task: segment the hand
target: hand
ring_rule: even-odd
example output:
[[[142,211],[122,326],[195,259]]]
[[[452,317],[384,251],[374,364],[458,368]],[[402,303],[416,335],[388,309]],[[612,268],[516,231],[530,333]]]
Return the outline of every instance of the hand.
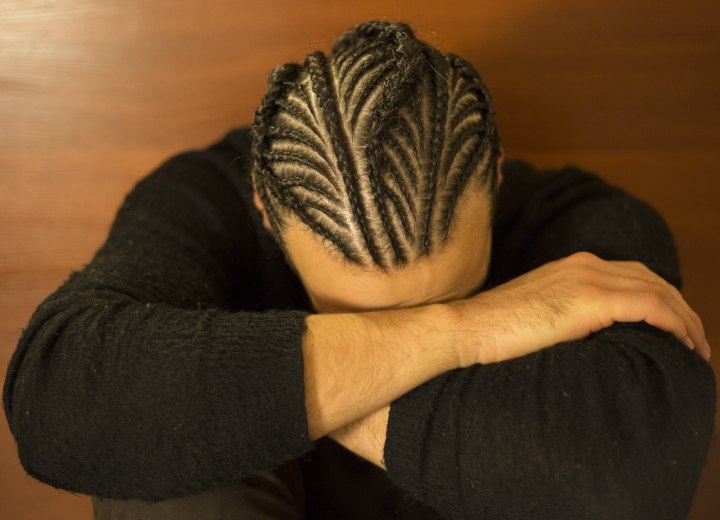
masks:
[[[477,363],[486,364],[519,357],[562,342],[581,339],[616,322],[645,322],[674,335],[692,349],[696,347],[706,360],[710,358],[710,350],[700,318],[688,305],[677,289],[639,262],[605,261],[592,254],[583,252],[546,264],[507,283],[467,299],[447,303],[457,312],[459,344],[466,346],[461,362],[464,367]]]

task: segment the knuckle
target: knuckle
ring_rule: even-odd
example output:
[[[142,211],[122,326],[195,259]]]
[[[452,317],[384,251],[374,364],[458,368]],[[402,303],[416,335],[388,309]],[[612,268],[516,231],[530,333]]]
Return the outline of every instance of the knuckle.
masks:
[[[697,321],[701,321],[700,319],[700,315],[691,307],[688,304],[688,313],[693,320]]]
[[[680,292],[681,291],[678,291],[676,287],[666,281],[661,279],[664,285],[674,296],[683,301],[685,301],[684,298]]]
[[[690,308],[689,312],[692,319],[697,323],[702,323],[702,321],[699,315],[691,308]]]
[[[691,310],[691,316],[693,321],[695,325],[702,334],[704,334],[704,326],[700,317],[695,312]]]
[[[595,255],[589,252],[585,251],[581,251],[579,252],[575,252],[566,258],[574,263],[589,263],[597,261],[599,258]]]
[[[643,272],[646,275],[650,276],[654,278],[660,278],[656,273],[649,268],[648,267],[645,263],[638,261],[633,261],[632,266],[638,270]]]

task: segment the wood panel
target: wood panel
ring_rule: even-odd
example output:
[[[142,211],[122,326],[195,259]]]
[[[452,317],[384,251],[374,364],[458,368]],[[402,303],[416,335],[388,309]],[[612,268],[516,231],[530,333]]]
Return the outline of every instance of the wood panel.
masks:
[[[702,315],[712,344],[720,340],[720,307],[713,302],[720,289],[717,271],[720,238],[718,125],[720,117],[720,16],[715,2],[709,0],[653,2],[543,0],[431,1],[262,2],[139,0],[3,0],[0,4],[0,358],[2,377],[20,333],[35,307],[74,270],[83,267],[102,242],[121,199],[137,180],[173,153],[210,143],[231,127],[248,124],[262,95],[269,70],[278,63],[300,60],[314,49],[328,50],[335,38],[351,25],[371,18],[404,19],[416,28],[420,36],[475,63],[494,94],[504,147],[509,155],[548,168],[570,163],[595,171],[655,205],[667,219],[679,245],[688,300]],[[0,420],[0,501],[3,518],[36,520],[91,517],[89,500],[35,482],[22,471],[6,423]],[[720,506],[720,448],[715,440],[690,519],[711,520]]]

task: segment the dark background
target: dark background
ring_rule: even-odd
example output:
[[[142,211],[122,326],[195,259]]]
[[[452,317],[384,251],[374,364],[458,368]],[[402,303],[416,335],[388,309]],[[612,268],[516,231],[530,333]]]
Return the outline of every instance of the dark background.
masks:
[[[230,128],[250,123],[272,66],[288,61],[300,61],[314,49],[328,51],[335,38],[352,25],[373,18],[407,21],[421,38],[473,61],[494,94],[503,144],[509,158],[522,158],[540,167],[559,167],[569,163],[591,170],[653,204],[665,216],[677,239],[685,282],[684,295],[704,320],[711,346],[720,341],[718,250],[720,243],[719,174],[720,10],[716,1],[527,0],[459,1],[272,1],[254,2],[158,0],[0,0],[0,359],[0,377],[34,308],[75,270],[87,263],[105,238],[118,206],[135,182],[173,153],[209,144]],[[26,476],[17,459],[15,447],[4,420],[0,424],[0,515],[11,520],[91,518],[90,499],[53,489]],[[696,520],[716,518],[720,505],[720,449],[715,438],[690,518]],[[720,350],[710,361],[717,367]]]

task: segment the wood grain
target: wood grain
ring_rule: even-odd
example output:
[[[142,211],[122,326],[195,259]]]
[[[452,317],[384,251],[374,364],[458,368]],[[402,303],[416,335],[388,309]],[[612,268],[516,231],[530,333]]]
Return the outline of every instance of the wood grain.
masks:
[[[0,3],[0,361],[2,376],[17,342],[35,307],[71,273],[86,264],[101,244],[122,198],[140,178],[175,152],[210,144],[229,128],[249,124],[273,65],[300,60],[315,48],[327,51],[336,37],[353,24],[374,18],[408,21],[427,41],[472,60],[494,93],[503,144],[509,156],[524,159],[544,168],[570,163],[590,169],[655,205],[668,221],[679,245],[687,298],[704,319],[711,345],[720,341],[718,254],[720,239],[720,150],[717,145],[720,111],[720,11],[712,0],[649,2],[544,0],[301,2],[126,0],[5,0]],[[92,517],[89,499],[53,489],[25,476],[5,421],[0,421],[0,501],[3,518],[39,520]],[[715,440],[690,517],[694,520],[712,520],[720,506],[720,448]]]

